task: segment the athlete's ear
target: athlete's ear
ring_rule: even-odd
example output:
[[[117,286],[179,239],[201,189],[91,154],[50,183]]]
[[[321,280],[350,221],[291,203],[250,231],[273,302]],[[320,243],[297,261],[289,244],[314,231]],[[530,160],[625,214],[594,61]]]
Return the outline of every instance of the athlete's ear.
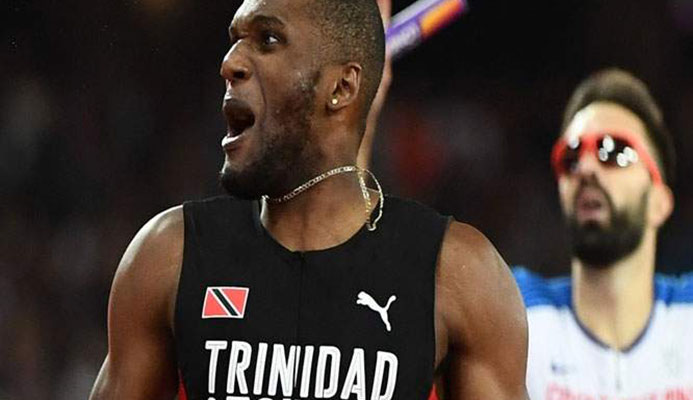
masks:
[[[331,93],[327,103],[327,106],[330,111],[335,112],[350,105],[355,102],[358,97],[362,80],[362,68],[360,64],[353,62],[349,62],[339,67],[334,71],[334,77],[331,84]]]
[[[675,202],[673,193],[670,187],[665,184],[653,185],[651,192],[649,204],[648,206],[649,210],[648,216],[652,225],[657,228],[661,227],[671,215],[673,211]]]

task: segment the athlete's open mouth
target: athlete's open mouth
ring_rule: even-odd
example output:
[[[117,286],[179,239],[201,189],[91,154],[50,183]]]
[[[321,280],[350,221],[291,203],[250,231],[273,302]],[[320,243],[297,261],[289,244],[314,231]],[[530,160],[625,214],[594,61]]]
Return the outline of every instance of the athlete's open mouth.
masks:
[[[606,194],[598,188],[590,187],[585,187],[578,192],[575,199],[575,210],[576,216],[579,221],[594,220],[602,220],[608,218],[610,210],[609,203],[606,197]]]
[[[592,198],[591,198],[587,196],[583,196],[579,198],[578,203],[578,207],[588,210],[594,210],[599,209],[604,206],[604,204],[600,199]]]
[[[248,104],[240,99],[228,97],[224,99],[223,107],[223,111],[226,118],[228,127],[227,134],[231,137],[239,136],[246,130],[254,125],[255,121],[255,117],[253,112]]]
[[[595,209],[600,208],[606,206],[607,202],[603,193],[599,189],[586,187],[579,191],[576,197],[576,205],[581,208],[591,209]]]

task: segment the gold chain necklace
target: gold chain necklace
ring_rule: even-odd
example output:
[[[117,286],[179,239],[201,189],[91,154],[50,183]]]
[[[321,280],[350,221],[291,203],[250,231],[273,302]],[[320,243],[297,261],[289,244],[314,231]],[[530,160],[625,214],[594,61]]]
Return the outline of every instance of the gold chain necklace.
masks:
[[[330,177],[341,174],[353,172],[357,173],[363,197],[366,204],[366,225],[369,231],[375,231],[377,228],[377,224],[382,216],[384,203],[384,198],[382,188],[377,179],[371,171],[351,165],[331,169],[317,176],[300,185],[285,195],[275,198],[271,198],[266,195],[261,196],[265,201],[272,204],[279,204],[287,202],[324,180]],[[374,182],[377,188],[379,196],[379,207],[378,214],[375,219],[371,222],[370,214],[372,202],[370,194],[364,178],[364,174],[368,174]]]

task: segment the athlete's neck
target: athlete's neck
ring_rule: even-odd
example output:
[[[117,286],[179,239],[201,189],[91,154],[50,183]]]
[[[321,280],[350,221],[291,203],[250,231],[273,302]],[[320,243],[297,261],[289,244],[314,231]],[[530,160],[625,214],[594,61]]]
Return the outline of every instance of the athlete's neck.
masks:
[[[330,177],[292,199],[286,202],[275,204],[262,200],[261,220],[264,227],[278,242],[291,251],[307,251],[327,249],[343,243],[356,234],[366,221],[366,202],[356,173],[348,173]],[[378,202],[378,195],[371,191],[371,205],[368,216]]]
[[[632,345],[646,327],[653,307],[654,273],[656,241],[656,230],[646,230],[640,246],[630,255],[607,267],[590,267],[574,257],[572,261],[572,277],[573,287],[572,300],[577,317],[586,328],[599,339],[612,348],[622,350]]]

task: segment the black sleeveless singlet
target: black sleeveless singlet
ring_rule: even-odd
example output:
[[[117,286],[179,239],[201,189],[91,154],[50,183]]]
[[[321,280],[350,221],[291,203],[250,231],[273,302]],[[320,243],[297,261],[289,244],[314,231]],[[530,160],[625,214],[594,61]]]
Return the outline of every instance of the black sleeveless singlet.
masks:
[[[184,204],[185,232],[184,257],[176,301],[175,322],[175,340],[181,383],[180,398],[210,400],[352,399],[359,400],[426,399],[432,386],[435,353],[434,310],[435,267],[448,219],[415,202],[386,197],[383,216],[374,233],[364,227],[345,243],[326,250],[292,253],[274,240],[260,223],[258,203],[225,197]]]

